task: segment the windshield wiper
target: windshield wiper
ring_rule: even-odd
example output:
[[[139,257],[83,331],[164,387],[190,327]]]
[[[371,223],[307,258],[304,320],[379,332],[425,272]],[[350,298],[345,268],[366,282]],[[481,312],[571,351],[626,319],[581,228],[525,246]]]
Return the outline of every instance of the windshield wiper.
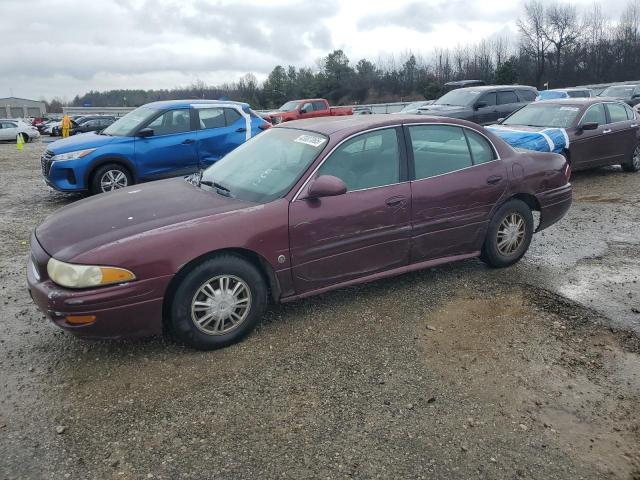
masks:
[[[221,184],[214,181],[204,180],[200,180],[199,185],[203,185],[215,188],[221,192],[227,192],[225,193],[221,193],[221,194],[226,196],[231,197],[231,190],[227,187]]]

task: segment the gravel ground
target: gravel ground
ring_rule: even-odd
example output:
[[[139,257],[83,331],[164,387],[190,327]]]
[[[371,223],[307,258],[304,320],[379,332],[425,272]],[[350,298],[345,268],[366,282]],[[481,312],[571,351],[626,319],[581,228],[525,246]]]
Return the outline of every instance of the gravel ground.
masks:
[[[575,203],[565,220],[534,237],[531,250],[519,264],[506,270],[490,270],[473,260],[347,289],[271,309],[261,327],[241,344],[211,353],[194,352],[160,338],[131,342],[91,342],[77,339],[50,326],[32,304],[24,286],[29,233],[45,216],[80,197],[57,194],[43,184],[38,166],[43,144],[34,142],[19,153],[14,145],[0,144],[0,367],[0,478],[151,478],[236,479],[277,478],[598,479],[607,478],[640,480],[640,260],[637,254],[640,241],[640,174],[623,174],[618,168],[604,169],[575,175]]]

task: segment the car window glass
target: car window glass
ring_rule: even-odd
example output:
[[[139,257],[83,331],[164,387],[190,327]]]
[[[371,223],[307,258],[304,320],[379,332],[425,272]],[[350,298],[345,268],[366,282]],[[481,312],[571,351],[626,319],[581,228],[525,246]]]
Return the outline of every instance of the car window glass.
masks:
[[[604,108],[603,104],[598,104],[590,106],[586,112],[581,123],[583,124],[588,123],[592,123],[594,122],[600,125],[606,124],[606,117]]]
[[[361,135],[346,142],[336,149],[318,170],[318,175],[333,175],[344,181],[349,191],[394,184],[399,182],[399,153],[397,137],[395,129],[385,129]]]
[[[199,117],[199,121],[200,129],[208,129],[221,128],[226,126],[226,122],[224,113],[224,109],[219,107],[213,108],[207,108],[197,109]]]
[[[518,96],[522,102],[532,102],[536,99],[536,95],[533,91],[529,90],[518,90],[517,92]]]
[[[627,116],[629,120],[632,120],[636,118],[636,117],[635,113],[633,109],[627,105],[625,105],[625,108],[627,112]]]
[[[489,162],[496,159],[495,153],[492,147],[484,137],[477,133],[466,128],[464,131],[466,133],[473,159],[473,164],[479,164]]]
[[[233,124],[242,118],[241,114],[236,110],[232,108],[225,108],[224,111],[226,121],[226,125],[229,126]]]
[[[326,104],[325,106],[324,102],[313,102],[313,104],[314,110],[318,111],[319,110],[325,110],[326,108]]]
[[[487,106],[495,106],[496,104],[496,94],[495,92],[491,92],[484,95],[480,98],[479,102],[485,102]]]
[[[610,123],[614,123],[626,121],[628,120],[626,111],[624,106],[619,104],[607,104],[607,108],[609,112]]]
[[[498,102],[499,105],[505,104],[518,103],[518,99],[514,92],[512,91],[500,91],[497,96]]]
[[[155,136],[181,133],[190,131],[190,118],[188,109],[179,109],[177,110],[171,110],[164,113],[151,122],[147,127],[153,129]]]
[[[466,168],[472,165],[471,156],[462,127],[438,125],[428,125],[426,126],[410,126],[409,129],[413,151],[416,180],[427,178]]]
[[[312,111],[313,111],[313,104],[310,102],[306,102],[308,103],[304,103],[301,109],[301,110],[305,110],[308,113]]]

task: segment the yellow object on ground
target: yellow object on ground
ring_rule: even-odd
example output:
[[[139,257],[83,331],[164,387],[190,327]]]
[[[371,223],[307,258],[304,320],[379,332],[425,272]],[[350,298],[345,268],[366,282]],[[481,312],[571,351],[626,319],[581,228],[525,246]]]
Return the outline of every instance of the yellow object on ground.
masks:
[[[21,151],[22,149],[23,151],[24,142],[24,138],[22,134],[23,133],[18,133],[16,141],[17,145],[17,149]]]

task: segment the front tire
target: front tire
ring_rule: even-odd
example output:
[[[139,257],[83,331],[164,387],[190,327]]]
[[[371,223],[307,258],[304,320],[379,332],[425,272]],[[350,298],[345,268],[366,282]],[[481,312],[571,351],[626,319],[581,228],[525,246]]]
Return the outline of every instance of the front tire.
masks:
[[[640,171],[640,143],[634,149],[628,162],[621,164],[623,171],[628,172],[636,172]]]
[[[512,199],[507,202],[497,210],[489,224],[482,250],[481,259],[490,266],[496,268],[503,268],[514,264],[519,261],[528,249],[532,238],[534,226],[533,216],[531,210],[527,204],[520,200]]]
[[[118,164],[108,164],[100,167],[95,171],[92,177],[90,189],[92,194],[104,193],[126,187],[133,184],[132,176],[128,169]]]
[[[199,350],[212,350],[228,346],[241,340],[253,330],[260,320],[267,306],[267,286],[262,275],[254,265],[235,255],[220,255],[199,264],[183,277],[171,298],[168,323],[171,333],[184,343]]]

